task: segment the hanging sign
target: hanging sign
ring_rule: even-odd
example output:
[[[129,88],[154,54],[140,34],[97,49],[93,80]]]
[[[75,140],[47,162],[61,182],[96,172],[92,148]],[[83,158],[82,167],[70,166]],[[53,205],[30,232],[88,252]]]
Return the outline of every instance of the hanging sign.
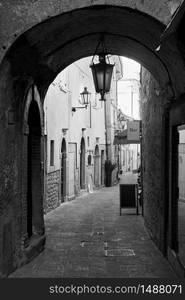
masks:
[[[139,120],[136,120],[132,121],[128,121],[127,124],[127,139],[128,141],[132,141],[139,142],[140,140],[140,122]]]
[[[133,121],[128,121],[127,124],[127,129],[121,131],[116,133],[114,137],[114,145],[134,144],[140,144],[141,140],[141,121],[137,120]]]

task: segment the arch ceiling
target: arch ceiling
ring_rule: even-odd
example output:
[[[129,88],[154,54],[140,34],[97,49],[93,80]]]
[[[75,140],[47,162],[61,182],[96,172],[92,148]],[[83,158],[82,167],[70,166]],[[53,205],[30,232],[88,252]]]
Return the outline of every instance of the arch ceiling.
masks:
[[[166,27],[158,20],[140,11],[126,7],[108,6],[100,5],[90,6],[90,3],[88,8],[78,9],[58,15],[38,24],[22,34],[16,41],[7,53],[7,59],[13,67],[12,68],[13,75],[22,74],[25,76],[32,76],[40,87],[45,90],[58,73],[67,66],[76,60],[93,54],[96,48],[99,38],[103,32],[105,38],[106,48],[110,54],[126,56],[136,60],[148,69],[156,78],[162,86],[170,85],[173,77],[173,69],[175,69],[180,61],[175,65],[168,63],[171,61],[170,52],[173,52],[173,58],[178,55],[177,50],[172,47],[164,49],[158,53],[154,50],[159,46],[160,36]],[[149,10],[148,5],[156,1],[131,1],[135,3],[134,8],[139,8],[139,3],[146,2],[145,11]],[[59,1],[67,4],[67,2],[79,4],[84,1]],[[67,11],[70,7],[63,5],[63,11]],[[156,6],[153,12],[151,4],[151,15],[157,11]],[[165,1],[160,1],[163,8]],[[129,1],[121,1],[128,4]],[[159,13],[158,19],[162,18]],[[110,3],[112,1],[102,1]],[[103,2],[101,1],[92,1],[95,2]],[[120,1],[113,1],[117,3]]]
[[[182,1],[180,0],[162,0],[158,1],[146,0],[88,0],[42,0],[2,0],[0,4],[1,28],[0,34],[1,36],[2,45],[7,48],[12,44],[14,39],[21,34],[37,24],[46,20],[49,18],[77,9],[87,7],[93,7],[99,5],[108,5],[126,7],[145,13],[155,18],[166,25],[170,20],[171,16],[175,9],[179,6]]]

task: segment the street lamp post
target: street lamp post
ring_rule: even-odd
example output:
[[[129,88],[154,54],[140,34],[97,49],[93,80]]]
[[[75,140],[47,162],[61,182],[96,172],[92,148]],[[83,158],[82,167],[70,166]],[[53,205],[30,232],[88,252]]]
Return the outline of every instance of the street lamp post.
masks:
[[[111,184],[111,180],[112,164],[108,156],[108,145],[107,126],[106,103],[105,94],[110,91],[111,82],[112,78],[114,64],[109,63],[109,59],[105,46],[104,37],[102,36],[98,44],[90,66],[92,72],[96,93],[100,93],[101,96],[100,101],[104,101],[104,111],[105,117],[104,115],[105,123],[105,147],[106,155],[105,166],[106,182],[106,186],[110,186]],[[95,64],[93,61],[96,54],[99,58],[99,62]],[[101,50],[97,50],[100,48],[101,46]]]

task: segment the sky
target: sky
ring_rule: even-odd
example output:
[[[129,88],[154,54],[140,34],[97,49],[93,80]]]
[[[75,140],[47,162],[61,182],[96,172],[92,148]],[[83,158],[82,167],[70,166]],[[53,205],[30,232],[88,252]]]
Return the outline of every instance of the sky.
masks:
[[[123,66],[123,77],[126,78],[134,78],[139,80],[140,66],[141,65],[137,62],[133,60],[126,57],[121,57]]]
[[[137,62],[128,58],[124,57],[122,57],[123,71],[123,78],[119,81],[118,82],[118,107],[121,109],[123,113],[135,119],[140,119],[139,112],[139,93],[140,71],[140,64]]]

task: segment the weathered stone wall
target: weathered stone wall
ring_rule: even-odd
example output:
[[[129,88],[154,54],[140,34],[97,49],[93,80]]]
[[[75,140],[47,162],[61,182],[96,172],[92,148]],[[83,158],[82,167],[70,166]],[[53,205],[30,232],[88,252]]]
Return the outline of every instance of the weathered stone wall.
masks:
[[[141,75],[141,107],[142,129],[142,161],[143,183],[144,213],[144,217],[146,225],[152,237],[162,251],[164,251],[165,243],[165,229],[164,225],[165,215],[165,180],[164,176],[165,172],[165,130],[164,116],[165,110],[165,93],[160,88],[157,82],[153,77],[146,69],[142,68]]]
[[[46,199],[45,198],[44,208],[44,212],[47,213],[60,205],[60,171],[58,170],[47,174],[47,179],[46,177],[47,182]]]
[[[79,0],[31,0],[25,0],[19,1],[5,0],[0,3],[1,24],[0,37],[1,42],[0,53],[0,60],[6,50],[19,35],[38,23],[46,20],[51,17],[65,13],[72,10],[97,5],[109,5],[122,6],[132,8],[151,15],[155,18],[167,24],[169,21],[171,16],[174,11],[178,6],[182,0],[160,0],[160,6],[158,1],[144,0],[121,0],[85,0],[87,1]]]
[[[161,0],[160,3],[149,0],[139,0],[127,1],[129,0],[88,1],[74,0],[68,1],[56,0],[46,1],[40,0],[32,2],[26,1],[7,1],[0,4],[0,17],[1,21],[0,36],[1,43],[0,52],[0,60],[7,56],[11,64],[15,64],[14,71],[19,73],[28,74],[35,78],[40,91],[41,97],[43,98],[48,87],[51,82],[60,71],[76,60],[83,57],[92,55],[92,49],[96,48],[99,37],[98,32],[108,32],[106,39],[106,48],[109,53],[125,56],[136,59],[147,68],[160,80],[161,84],[169,84],[169,74],[171,74],[174,84],[174,90],[176,94],[181,88],[184,92],[184,83],[176,79],[178,78],[172,74],[178,69],[181,73],[181,78],[185,78],[175,37],[168,42],[164,42],[157,56],[154,51],[159,45],[160,41],[160,37],[174,10],[180,4],[179,0],[169,1],[165,0]],[[127,24],[132,24],[132,26],[127,26]]]
[[[163,44],[158,54],[154,52],[159,43],[160,36],[171,16],[169,6],[165,4],[176,2],[164,0],[159,2],[149,0],[143,1],[114,0],[85,1],[79,0],[63,1],[56,0],[46,1],[42,0],[34,1],[0,1],[0,17],[1,21],[0,32],[1,45],[0,50],[0,58],[1,62],[0,69],[0,131],[1,135],[0,152],[0,165],[1,169],[0,178],[0,276],[6,274],[18,265],[18,257],[22,255],[20,235],[26,230],[26,210],[23,199],[26,195],[24,170],[22,166],[23,156],[22,142],[25,136],[22,131],[23,115],[23,107],[25,94],[31,82],[36,83],[43,101],[46,89],[57,73],[76,59],[90,55],[96,47],[100,32],[110,32],[106,40],[109,53],[128,56],[137,60],[142,63],[161,80],[163,87],[167,84],[172,85],[177,97],[185,90],[185,70],[182,58],[177,47],[175,38]],[[153,212],[157,216],[152,231],[154,236],[159,237],[162,226],[156,223],[160,218],[163,208],[158,207],[160,212],[156,212],[157,200],[161,205],[160,196],[156,194],[153,185],[150,180],[146,178],[146,194],[152,196],[151,201],[154,200],[154,204],[145,204],[145,209],[149,214],[146,220],[148,227],[152,228]],[[152,127],[155,122],[152,117],[150,126],[147,117],[147,111],[145,111],[146,122],[146,136],[149,140],[146,145],[146,153],[153,148],[151,138]],[[146,177],[150,172],[148,167],[153,165],[152,158],[148,157]],[[82,8],[87,5],[90,9],[71,11],[76,8]],[[153,173],[158,174],[157,169],[161,167],[159,163]],[[110,5],[125,6],[121,9]],[[151,211],[151,205],[155,205],[154,212]],[[157,105],[161,101],[157,101],[155,109],[158,110]],[[156,155],[156,161],[160,162],[161,155],[158,160]],[[158,143],[154,139],[153,146]],[[100,7],[106,4],[110,6]],[[11,120],[13,114],[13,123]]]

